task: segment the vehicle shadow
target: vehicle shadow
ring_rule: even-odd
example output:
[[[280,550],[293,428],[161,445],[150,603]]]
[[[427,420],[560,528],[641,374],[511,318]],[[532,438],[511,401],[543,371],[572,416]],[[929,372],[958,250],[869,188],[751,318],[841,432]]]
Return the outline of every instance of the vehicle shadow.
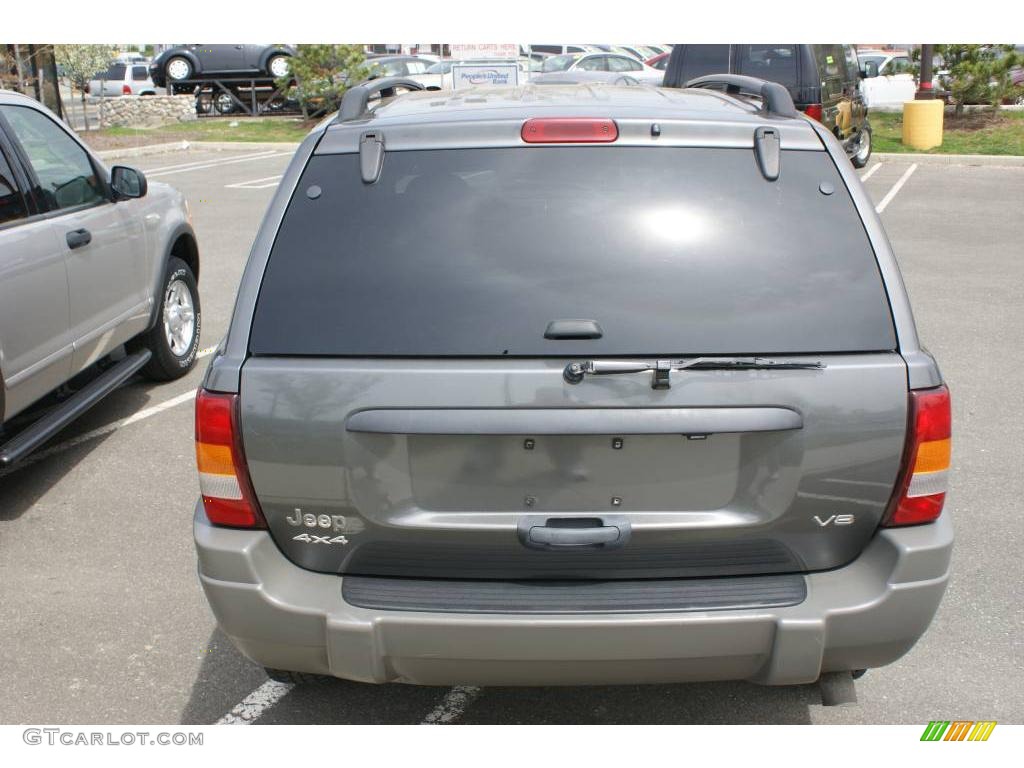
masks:
[[[180,724],[214,724],[253,691],[267,680],[263,670],[243,656],[220,630],[215,628],[208,641],[205,655],[186,703],[179,717]]]
[[[80,462],[112,435],[113,431],[88,437],[89,433],[118,421],[165,399],[166,386],[136,377],[105,398],[20,463],[0,470],[0,521],[16,520],[29,510],[56,484]]]
[[[685,684],[523,688],[487,688],[467,709],[458,722],[466,724],[811,724],[809,705],[821,703],[817,685],[770,687],[742,682],[717,682]]]
[[[297,686],[256,721],[260,724],[416,724],[442,700],[448,689],[397,684],[375,685],[339,680]],[[204,724],[215,723],[267,680],[264,671],[237,651],[225,635],[216,628],[209,639],[209,653],[201,665],[189,698],[180,716],[181,724]]]
[[[817,686],[766,687],[742,682],[690,684],[563,687],[499,687],[483,689],[454,722],[462,724],[811,724],[810,707],[821,703]],[[298,685],[254,721],[258,724],[417,724],[442,703],[450,688],[398,684],[376,685],[339,680]],[[181,724],[214,723],[267,680],[263,670],[243,657],[219,630],[215,630],[209,640],[209,654],[202,664],[180,719]]]

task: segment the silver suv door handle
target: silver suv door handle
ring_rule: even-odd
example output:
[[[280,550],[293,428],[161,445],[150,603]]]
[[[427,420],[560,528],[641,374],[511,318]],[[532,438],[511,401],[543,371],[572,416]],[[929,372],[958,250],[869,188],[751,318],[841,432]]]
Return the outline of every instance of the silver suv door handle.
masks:
[[[91,242],[91,233],[86,229],[79,229],[67,232],[66,239],[68,246],[71,250],[87,245]]]

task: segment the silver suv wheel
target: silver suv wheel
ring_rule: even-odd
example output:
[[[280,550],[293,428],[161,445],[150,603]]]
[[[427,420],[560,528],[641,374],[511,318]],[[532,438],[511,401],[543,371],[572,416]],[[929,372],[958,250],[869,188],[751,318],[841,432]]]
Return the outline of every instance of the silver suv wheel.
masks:
[[[168,286],[164,304],[163,317],[164,332],[171,351],[175,356],[180,357],[186,354],[191,347],[195,330],[195,316],[193,299],[189,287],[181,279],[176,279]]]

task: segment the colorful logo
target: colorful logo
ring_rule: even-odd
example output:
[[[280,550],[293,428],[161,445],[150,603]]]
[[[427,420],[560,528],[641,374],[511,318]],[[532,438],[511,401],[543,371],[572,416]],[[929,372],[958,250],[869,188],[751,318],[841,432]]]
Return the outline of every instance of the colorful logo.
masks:
[[[930,721],[921,737],[920,741],[987,741],[997,723],[996,721]]]

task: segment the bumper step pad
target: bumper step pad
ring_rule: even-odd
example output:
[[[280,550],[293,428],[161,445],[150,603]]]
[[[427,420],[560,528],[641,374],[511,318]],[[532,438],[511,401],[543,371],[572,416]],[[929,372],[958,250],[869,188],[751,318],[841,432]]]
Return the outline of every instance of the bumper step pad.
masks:
[[[594,581],[487,581],[395,578],[390,577],[346,576],[341,580],[344,601],[353,606],[386,610],[467,613],[553,614],[708,611],[790,606],[803,602],[806,597],[805,579],[798,573],[752,577]]]

